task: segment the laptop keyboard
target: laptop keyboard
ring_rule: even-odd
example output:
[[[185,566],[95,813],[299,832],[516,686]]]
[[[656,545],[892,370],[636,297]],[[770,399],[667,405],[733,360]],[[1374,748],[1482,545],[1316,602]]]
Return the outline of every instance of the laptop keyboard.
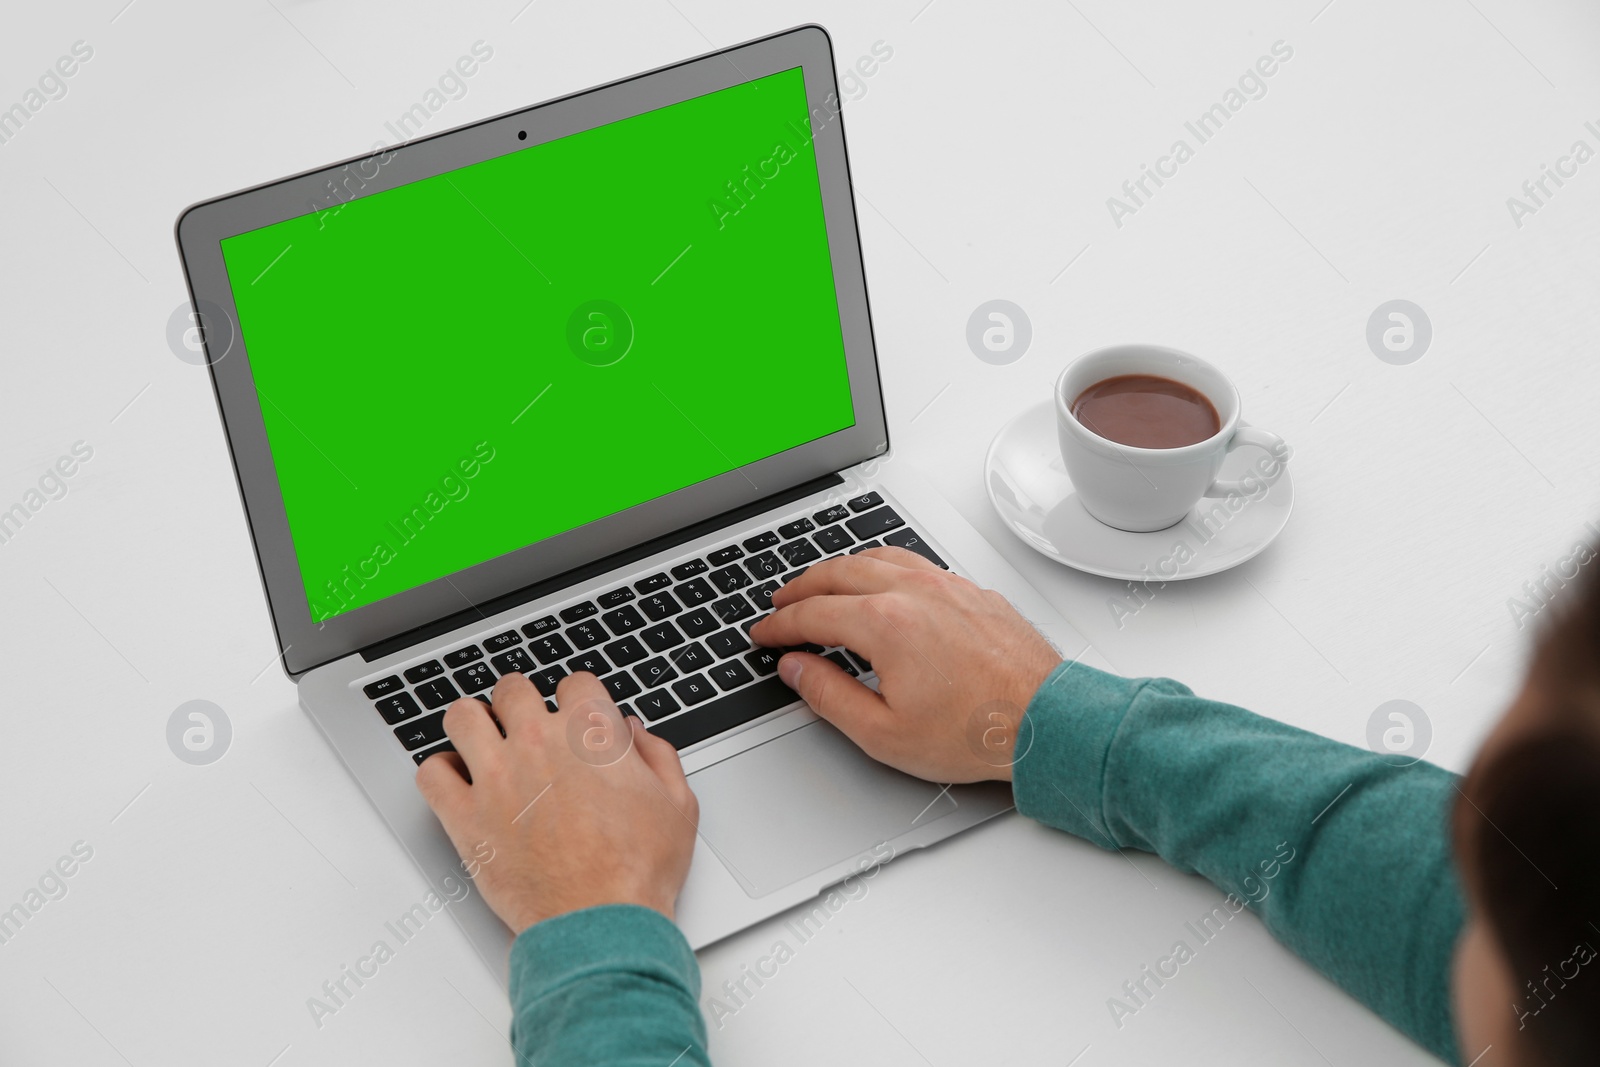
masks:
[[[948,569],[945,563],[875,491],[778,525],[494,635],[367,684],[363,691],[416,763],[453,747],[443,732],[443,708],[463,695],[485,700],[498,677],[514,672],[526,674],[554,713],[556,684],[566,675],[584,670],[596,675],[625,714],[632,715],[681,750],[791,704],[797,695],[776,676],[777,661],[786,650],[756,647],[747,633],[771,608],[771,594],[813,564],[830,557],[887,544],[907,548]],[[872,666],[855,653],[808,644],[801,649],[824,655],[852,677],[869,674]]]

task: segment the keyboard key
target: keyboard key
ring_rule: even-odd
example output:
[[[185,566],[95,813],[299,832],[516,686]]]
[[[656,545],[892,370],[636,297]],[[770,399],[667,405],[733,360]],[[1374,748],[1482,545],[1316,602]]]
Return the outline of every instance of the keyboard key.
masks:
[[[878,536],[888,531],[904,525],[904,520],[891,508],[886,506],[864,514],[860,514],[844,523],[859,540]]]
[[[807,566],[803,566],[786,573],[781,579],[782,584],[787,584],[797,579],[806,572],[810,568]]]
[[[711,572],[707,577],[711,584],[721,593],[730,593],[751,583],[751,578],[740,568],[736,566],[729,566],[719,570]]]
[[[619,712],[625,717],[629,717],[640,718],[631,706],[626,703],[622,703],[617,705]],[[617,679],[627,677],[627,675],[617,674],[612,676],[612,679]]]
[[[887,544],[904,548],[917,553],[942,568],[949,570],[948,566],[927,544],[919,535],[908,527],[885,535],[883,539]]]
[[[545,705],[548,713],[553,714],[557,713],[559,709],[555,702],[549,699],[545,699]]]
[[[573,623],[597,613],[598,609],[593,602],[586,601],[563,609],[560,613],[561,620],[566,623]]]
[[[763,619],[767,617],[765,613],[746,620],[740,624],[739,629],[748,635],[754,627]]]
[[[762,647],[756,649],[743,657],[745,661],[757,675],[763,676],[772,674],[776,671],[779,660],[784,652],[780,649]]]
[[[872,668],[871,664],[865,657],[860,654],[850,650],[846,650],[849,657],[857,666],[863,674],[872,673]]]
[[[789,542],[779,547],[778,552],[792,566],[799,566],[813,562],[821,557],[821,551],[808,540],[802,539]]]
[[[645,597],[640,601],[639,606],[652,621],[659,621],[683,610],[681,606],[669,592],[657,592]]]
[[[411,717],[421,714],[422,710],[410,694],[402,691],[396,695],[379,700],[375,705],[387,724],[393,725]]]
[[[778,533],[786,540],[795,538],[814,529],[815,525],[809,518],[802,518],[792,522],[778,527]]]
[[[855,677],[859,675],[858,670],[847,658],[841,650],[824,653],[824,658],[832,662],[850,676]]]
[[[582,650],[592,647],[610,638],[610,635],[601,624],[599,620],[586,620],[568,628],[566,635],[576,649]]]
[[[717,629],[721,624],[713,613],[710,607],[700,607],[680,617],[677,622],[682,631],[690,638],[698,637]]]
[[[529,678],[535,685],[540,694],[545,697],[551,697],[555,692],[559,681],[568,674],[564,667],[557,665],[545,667],[536,671],[529,673]]]
[[[708,565],[704,559],[695,559],[672,567],[670,572],[673,578],[679,581],[683,581],[708,570]]]
[[[524,634],[530,639],[545,635],[559,628],[559,623],[554,615],[550,615],[524,625],[522,629]]]
[[[704,578],[695,578],[678,586],[674,591],[681,602],[689,608],[703,603],[707,603],[716,598],[717,593]]]
[[[678,673],[664,656],[657,656],[633,667],[633,673],[645,687],[649,688],[661,685],[678,677]]]
[[[766,551],[750,558],[745,561],[745,567],[752,577],[758,581],[774,577],[788,568],[770,551]]]
[[[364,692],[367,697],[375,700],[402,691],[404,686],[397,674],[367,684],[364,688]]]
[[[420,752],[415,752],[412,757],[415,763],[419,765],[428,758],[439,753],[456,751],[453,744],[447,740],[444,743]]]
[[[850,511],[858,514],[877,506],[883,502],[879,493],[874,490],[863,495],[851,499],[847,501]]]
[[[491,654],[502,651],[522,642],[523,638],[515,629],[486,639],[483,644]]]
[[[686,646],[673,649],[668,653],[668,657],[676,668],[685,674],[703,669],[712,665],[715,661],[704,645],[697,641]]]
[[[643,644],[635,637],[627,637],[605,646],[603,650],[607,658],[617,667],[623,667],[647,657],[648,653]]]
[[[652,732],[664,738],[681,750],[794,703],[798,698],[794,692],[777,679],[768,679],[729,694],[651,727]]]
[[[619,636],[637,629],[645,624],[645,620],[634,606],[625,606],[603,614],[601,618],[614,634]]]
[[[542,665],[547,665],[571,655],[574,651],[562,634],[550,634],[543,637],[535,639],[530,643],[529,648]]]
[[[820,531],[814,535],[813,540],[824,552],[833,553],[841,551],[854,543],[854,539],[840,527],[834,526]]]
[[[850,549],[850,554],[856,554],[872,548],[884,547],[880,540],[872,540],[857,545]]]
[[[464,669],[456,671],[453,676],[464,693],[471,694],[490,688],[494,683],[496,677],[488,663],[478,662]]]
[[[586,671],[597,676],[606,675],[612,668],[599,651],[590,651],[581,654],[567,661],[566,667],[574,673]]]
[[[515,673],[529,673],[536,669],[535,662],[525,649],[518,647],[493,657],[489,660],[499,674],[504,675]]]
[[[836,505],[814,514],[813,519],[819,527],[825,527],[841,521],[850,515],[849,509],[841,505]]]
[[[443,723],[444,714],[440,712],[396,728],[394,734],[409,752],[445,740],[445,733]]]
[[[771,531],[767,531],[746,539],[743,543],[744,548],[750,552],[757,552],[777,544],[780,539],[777,533]]]
[[[697,674],[672,683],[671,688],[678,698],[684,702],[685,706],[692,706],[711,698],[716,692],[713,686],[704,675]]]
[[[603,679],[603,683],[613,701],[621,701],[638,695],[642,690],[638,682],[631,676],[624,672],[615,672]]]
[[[636,595],[632,589],[627,587],[621,587],[610,591],[596,598],[600,608],[605,609],[614,608],[633,600]]]
[[[709,553],[706,558],[711,566],[720,566],[739,558],[744,554],[741,548],[736,545],[731,545]]]
[[[659,689],[641,696],[633,702],[642,719],[647,722],[658,720],[680,710],[681,706],[668,689]]]
[[[415,687],[416,695],[427,709],[432,710],[448,704],[461,695],[448,679],[440,678]]]
[[[755,609],[745,597],[736,593],[711,605],[711,610],[723,625],[731,624],[756,614]]]
[[[746,650],[751,647],[749,640],[737,628],[722,631],[707,638],[705,643],[718,658],[725,658]]]
[[[709,676],[721,690],[727,691],[755,680],[748,669],[740,662],[736,660],[729,660],[719,664],[708,672]]]
[[[438,660],[432,660],[425,663],[416,665],[405,670],[404,675],[407,681],[414,685],[443,673],[445,668]]]
[[[634,587],[640,595],[651,593],[669,586],[673,582],[666,572],[661,572],[635,582]]]
[[[774,579],[745,592],[758,610],[764,612],[771,610],[771,596],[783,583]]]
[[[453,669],[461,667],[476,660],[484,658],[484,651],[474,644],[454,651],[444,656],[443,659],[446,666]]]
[[[684,643],[685,638],[671,622],[663,622],[643,630],[639,635],[643,640],[653,651],[660,652],[670,647]]]

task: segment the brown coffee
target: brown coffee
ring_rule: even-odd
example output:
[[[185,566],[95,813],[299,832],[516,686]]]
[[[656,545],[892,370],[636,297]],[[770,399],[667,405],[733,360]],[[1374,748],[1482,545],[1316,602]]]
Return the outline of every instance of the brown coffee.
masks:
[[[1136,374],[1108,378],[1087,388],[1072,402],[1071,413],[1086,427],[1100,436],[1126,446],[1157,449],[1182,447],[1207,440],[1220,430],[1221,421],[1215,408],[1206,396],[1186,384],[1160,376]]]

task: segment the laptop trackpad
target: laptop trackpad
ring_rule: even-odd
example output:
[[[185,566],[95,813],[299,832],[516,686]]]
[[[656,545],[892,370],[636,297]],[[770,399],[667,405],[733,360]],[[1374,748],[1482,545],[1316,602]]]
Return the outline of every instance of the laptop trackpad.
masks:
[[[871,760],[829,723],[818,721],[690,775],[689,782],[701,803],[700,833],[751,897],[761,897],[833,865],[859,855],[956,810],[957,804],[941,787],[897,772]]]

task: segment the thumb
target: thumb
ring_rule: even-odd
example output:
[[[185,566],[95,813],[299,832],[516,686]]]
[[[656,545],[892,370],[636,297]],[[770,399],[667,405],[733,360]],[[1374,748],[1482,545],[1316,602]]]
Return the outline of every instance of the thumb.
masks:
[[[780,659],[778,669],[780,679],[802,697],[817,714],[837,727],[858,745],[867,750],[866,738],[871,737],[887,716],[888,706],[878,694],[822,656],[803,652],[789,652]]]
[[[630,715],[627,719],[633,732],[634,747],[648,768],[677,799],[682,800],[690,791],[677,751],[670,742],[651,733],[638,718]]]

